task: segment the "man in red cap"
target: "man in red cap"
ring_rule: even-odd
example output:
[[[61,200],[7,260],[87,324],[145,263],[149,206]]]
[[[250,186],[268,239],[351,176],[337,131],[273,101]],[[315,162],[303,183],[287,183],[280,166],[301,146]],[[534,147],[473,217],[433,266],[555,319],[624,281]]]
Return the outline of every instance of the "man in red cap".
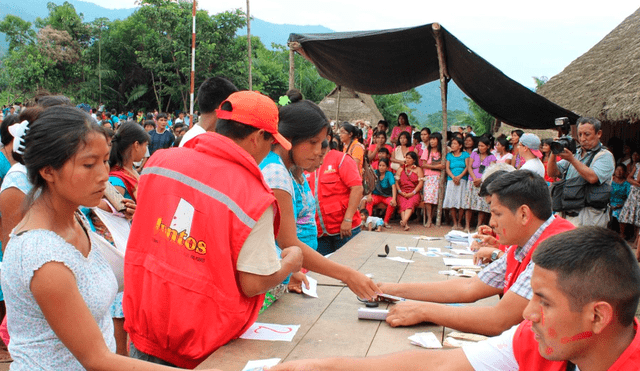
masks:
[[[269,151],[274,140],[287,149],[292,145],[278,133],[278,109],[271,99],[257,92],[244,91],[231,94],[216,112],[218,119],[215,133],[202,134],[188,142],[185,147],[157,151],[149,160],[140,178],[137,209],[132,226],[125,259],[125,273],[126,289],[124,295],[125,329],[132,339],[131,356],[156,363],[193,369],[218,348],[240,335],[255,322],[264,299],[263,293],[284,280],[288,274],[299,271],[302,263],[302,252],[296,245],[283,250],[279,261],[275,243],[275,233],[278,229],[279,217],[278,206],[273,193],[264,181],[258,165]]]

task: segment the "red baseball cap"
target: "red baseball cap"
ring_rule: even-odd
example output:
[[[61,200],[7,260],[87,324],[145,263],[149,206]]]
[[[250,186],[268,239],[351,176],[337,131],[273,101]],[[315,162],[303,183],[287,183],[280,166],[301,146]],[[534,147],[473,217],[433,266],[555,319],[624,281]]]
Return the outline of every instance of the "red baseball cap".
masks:
[[[221,104],[221,108],[228,101],[231,106],[231,111],[217,109],[216,114],[219,119],[231,120],[254,127],[259,129],[263,129],[273,135],[275,139],[280,145],[287,150],[291,150],[291,143],[278,132],[278,109],[274,101],[270,98],[256,91],[240,91],[232,94]]]

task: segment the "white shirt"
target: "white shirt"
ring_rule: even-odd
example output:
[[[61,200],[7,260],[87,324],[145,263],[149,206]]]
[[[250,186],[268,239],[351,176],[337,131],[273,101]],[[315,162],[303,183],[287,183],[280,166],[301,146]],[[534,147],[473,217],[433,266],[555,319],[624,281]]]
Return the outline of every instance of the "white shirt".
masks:
[[[181,141],[179,145],[179,147],[183,147],[188,141],[194,138],[198,135],[206,133],[206,130],[200,126],[201,125],[196,124],[184,134]]]
[[[541,160],[536,157],[525,162],[520,169],[523,170],[528,170],[539,175],[544,178],[545,174],[545,169],[544,165],[541,161]]]

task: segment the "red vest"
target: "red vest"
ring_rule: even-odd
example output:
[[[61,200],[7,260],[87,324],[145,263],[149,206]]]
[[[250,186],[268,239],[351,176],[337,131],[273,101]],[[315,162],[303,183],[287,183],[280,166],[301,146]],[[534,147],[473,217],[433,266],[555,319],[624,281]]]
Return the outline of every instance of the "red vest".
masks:
[[[355,162],[350,156],[345,153],[334,150],[330,150],[326,155],[321,167],[313,173],[309,174],[308,179],[309,184],[316,198],[316,223],[318,230],[318,237],[340,234],[340,227],[347,209],[351,190],[350,187],[357,184],[362,186],[362,181]],[[357,228],[361,223],[360,214],[357,209],[352,217],[352,229]],[[349,181],[344,178],[350,177]],[[353,184],[349,184],[351,180]]]
[[[515,251],[518,246],[512,245],[507,252],[507,267],[504,284],[504,293],[506,294],[509,289],[516,281],[518,277],[526,268],[529,263],[534,252],[539,243],[543,241],[549,237],[575,228],[575,226],[566,220],[556,216],[555,220],[552,221],[542,233],[538,239],[536,240],[524,259],[520,263],[515,257]]]
[[[538,344],[531,329],[531,321],[523,321],[519,326],[514,335],[513,342],[513,349],[515,358],[519,366],[519,371],[565,371],[567,366],[567,361],[551,361],[546,359],[540,355]],[[637,317],[634,321],[634,328],[636,332],[632,342],[608,370],[609,371],[636,371],[640,369],[640,333],[638,330],[639,323]]]
[[[265,182],[255,160],[245,151],[228,138],[214,133],[205,133],[189,141],[185,147],[156,151],[147,163],[139,182],[138,202],[129,237],[125,259],[125,288],[123,302],[125,317],[125,328],[138,350],[184,368],[194,368],[218,348],[242,334],[257,318],[264,296],[258,295],[250,298],[244,295],[237,280],[236,262],[242,246],[257,221],[270,205],[274,206],[274,230],[278,232],[279,214],[275,197]]]

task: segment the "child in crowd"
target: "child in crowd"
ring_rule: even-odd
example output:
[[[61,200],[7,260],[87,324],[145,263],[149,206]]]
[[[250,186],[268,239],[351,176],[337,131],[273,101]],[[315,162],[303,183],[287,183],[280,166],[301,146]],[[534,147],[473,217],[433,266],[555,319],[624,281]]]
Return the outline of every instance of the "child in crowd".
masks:
[[[362,226],[368,228],[369,231],[375,230],[380,233],[384,224],[385,224],[383,219],[375,216],[370,216],[368,211],[365,209],[361,209],[360,214],[362,222]]]

